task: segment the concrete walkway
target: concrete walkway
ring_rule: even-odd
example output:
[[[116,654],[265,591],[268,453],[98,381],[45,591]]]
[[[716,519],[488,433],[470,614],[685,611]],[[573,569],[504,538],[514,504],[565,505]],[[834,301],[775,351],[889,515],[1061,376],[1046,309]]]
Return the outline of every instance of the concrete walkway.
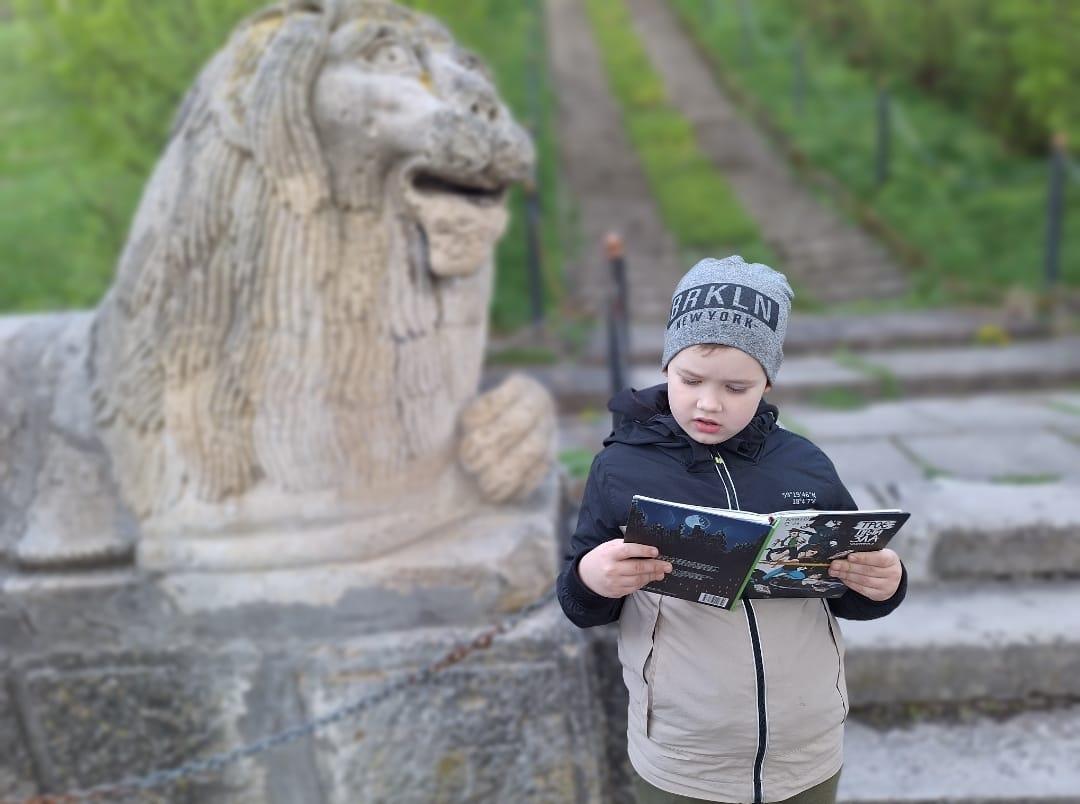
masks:
[[[825,207],[794,177],[784,158],[774,153],[760,133],[742,117],[716,83],[710,69],[664,0],[628,0],[637,32],[666,85],[668,97],[693,126],[702,150],[711,158],[734,188],[736,196],[759,226],[767,243],[778,255],[779,265],[797,286],[807,289],[818,301],[831,302],[902,295],[907,285],[904,274],[875,240]]]

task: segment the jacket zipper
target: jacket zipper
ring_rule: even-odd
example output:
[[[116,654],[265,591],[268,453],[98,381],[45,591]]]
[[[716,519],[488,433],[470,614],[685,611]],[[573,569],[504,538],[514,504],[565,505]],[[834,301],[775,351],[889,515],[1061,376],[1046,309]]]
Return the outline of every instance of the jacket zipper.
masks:
[[[767,748],[768,732],[766,705],[766,692],[764,667],[759,635],[752,603],[748,600],[743,600],[755,662],[758,720],[758,747],[755,759],[753,780],[754,786],[754,800],[755,804],[763,801],[763,789],[762,770]]]
[[[738,499],[730,473],[722,457],[718,453],[713,453],[715,469],[722,482],[727,500],[727,508],[734,510],[740,510]],[[725,473],[728,475],[725,480]]]
[[[766,704],[766,690],[763,657],[760,642],[760,637],[752,604],[748,599],[743,601],[754,660],[758,718],[758,746],[754,764],[753,779],[755,804],[763,801],[763,789],[762,770],[767,749],[768,733],[768,726]],[[714,451],[713,455],[716,470],[724,487],[730,510],[734,498],[734,510],[741,510],[734,484],[730,471],[721,456]]]

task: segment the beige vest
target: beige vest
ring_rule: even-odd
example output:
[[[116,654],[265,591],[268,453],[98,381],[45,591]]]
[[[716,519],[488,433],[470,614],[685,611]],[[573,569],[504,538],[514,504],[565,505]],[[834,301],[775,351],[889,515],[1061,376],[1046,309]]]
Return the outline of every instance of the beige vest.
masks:
[[[774,802],[788,798],[834,775],[842,764],[843,725],[848,709],[842,637],[837,623],[823,599],[755,600],[741,603],[731,612],[688,601],[639,591],[626,598],[620,617],[619,654],[629,695],[628,746],[630,760],[638,773],[656,787],[682,795],[723,802]]]

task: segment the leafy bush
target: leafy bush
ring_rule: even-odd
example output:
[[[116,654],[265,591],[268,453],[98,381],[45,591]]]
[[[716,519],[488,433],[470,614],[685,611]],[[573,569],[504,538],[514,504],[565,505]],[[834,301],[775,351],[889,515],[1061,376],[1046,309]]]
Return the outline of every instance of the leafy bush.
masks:
[[[853,64],[870,69],[877,76],[902,80],[939,97],[986,122],[999,136],[1014,146],[1041,153],[1053,131],[1066,132],[1074,143],[1080,141],[1080,92],[1077,88],[1080,65],[1080,3],[1042,0],[947,0],[899,3],[888,0],[798,0],[785,3],[789,14],[793,4],[812,29],[830,43],[840,46]]]
[[[62,0],[14,0],[12,20],[0,23],[0,100],[7,111],[0,125],[0,202],[5,213],[0,219],[0,239],[6,259],[0,274],[0,309],[38,309],[95,304],[109,281],[141,187],[166,139],[175,106],[204,59],[220,44],[233,24],[253,7],[252,0],[195,0],[187,4],[109,0],[96,3],[69,3]]]

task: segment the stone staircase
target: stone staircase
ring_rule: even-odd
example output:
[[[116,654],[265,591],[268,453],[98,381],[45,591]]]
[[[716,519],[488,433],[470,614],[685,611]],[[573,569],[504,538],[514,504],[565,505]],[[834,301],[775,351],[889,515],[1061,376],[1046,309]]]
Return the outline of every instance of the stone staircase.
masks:
[[[849,804],[896,802],[1080,802],[1080,496],[1075,482],[1022,487],[968,481],[941,480],[893,488],[893,503],[916,513],[898,539],[911,578],[908,599],[895,613],[879,621],[841,623],[847,644],[847,674],[852,703],[839,801]],[[861,505],[872,504],[883,495],[856,489]]]
[[[900,506],[915,514],[897,541],[911,579],[908,600],[888,619],[843,625],[852,705],[840,797],[842,804],[1080,802],[1080,503],[1080,336],[1051,332],[1038,322],[997,311],[949,310],[793,316],[785,348],[788,356],[770,399],[782,403],[782,422],[821,443],[862,506]],[[658,366],[668,296],[682,270],[669,235],[662,226],[612,103],[579,0],[552,0],[546,4],[566,183],[578,204],[585,247],[567,267],[578,309],[602,311],[612,288],[598,245],[610,227],[626,232],[630,297],[630,385],[640,388],[662,381]],[[723,172],[793,282],[823,303],[901,297],[908,283],[890,254],[869,236],[817,201],[778,154],[718,89],[707,66],[661,0],[628,0],[635,26],[675,105],[693,125],[701,148]],[[523,368],[546,384],[558,400],[560,450],[597,451],[610,426],[605,404],[610,395],[604,327],[598,322],[595,339],[570,361]],[[625,699],[611,626],[580,635],[589,649],[589,675],[600,695],[604,804],[632,803],[625,749]],[[492,362],[483,383],[492,385],[514,369]],[[840,397],[854,409],[835,407]]]
[[[1061,388],[1080,381],[1080,335],[1068,335],[1050,339],[1030,337],[1040,333],[1035,324],[1017,324],[1012,329],[998,324],[975,325],[981,317],[972,313],[963,327],[944,314],[915,313],[910,316],[877,317],[876,329],[873,316],[845,317],[838,316],[793,318],[790,328],[788,355],[768,399],[779,402],[813,401],[827,395],[845,394],[849,402],[930,395],[957,394],[1009,389]],[[611,394],[609,368],[602,362],[602,347],[595,341],[583,360],[523,368],[548,387],[556,399],[561,414],[604,410]],[[638,389],[664,381],[658,366],[663,340],[662,329],[639,326],[631,330],[631,362],[628,367],[629,385]],[[503,365],[492,365],[485,374],[485,385],[493,385],[514,369]],[[978,344],[979,333],[991,331],[1002,343]]]

